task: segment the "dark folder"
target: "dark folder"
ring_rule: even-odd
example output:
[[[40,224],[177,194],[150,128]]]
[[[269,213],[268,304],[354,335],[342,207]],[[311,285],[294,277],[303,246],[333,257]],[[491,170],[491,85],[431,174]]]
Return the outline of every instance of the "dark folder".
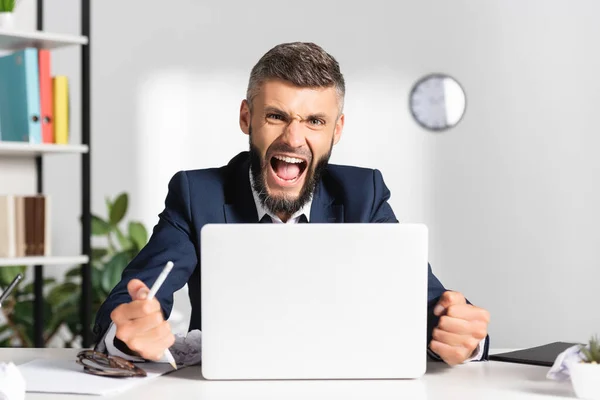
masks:
[[[489,360],[526,364],[551,367],[554,363],[558,355],[568,348],[577,344],[578,343],[556,342],[536,347],[499,354],[491,355],[489,356]]]

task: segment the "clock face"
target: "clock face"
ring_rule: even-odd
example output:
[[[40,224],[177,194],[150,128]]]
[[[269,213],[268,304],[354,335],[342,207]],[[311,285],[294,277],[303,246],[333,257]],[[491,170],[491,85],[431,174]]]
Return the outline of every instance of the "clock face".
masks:
[[[446,130],[457,125],[462,118],[464,114],[466,106],[466,97],[464,91],[458,82],[450,76],[441,74],[432,74],[426,76],[418,81],[411,90],[409,102],[411,112],[416,121],[423,127],[429,130],[436,131],[441,131]]]

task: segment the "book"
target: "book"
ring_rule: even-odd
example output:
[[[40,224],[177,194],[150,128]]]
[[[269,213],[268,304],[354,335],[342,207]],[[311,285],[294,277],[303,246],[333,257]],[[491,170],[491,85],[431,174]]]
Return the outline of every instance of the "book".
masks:
[[[51,248],[50,197],[46,195],[19,196],[13,195],[0,196],[0,257],[7,258],[30,256],[51,256]]]
[[[54,143],[53,114],[53,92],[51,70],[51,50],[43,49],[38,50],[39,70],[39,74],[41,119],[42,141],[44,143]]]
[[[10,195],[0,196],[0,257],[16,257],[16,230],[15,207],[15,203],[14,196]]]
[[[0,129],[1,135],[0,140],[36,143],[42,143],[40,116],[40,95],[38,50],[34,48],[27,48],[0,57]]]
[[[54,119],[53,123],[54,133],[54,142],[58,144],[69,144],[69,91],[68,78],[65,76],[59,75],[53,77],[53,113]]]
[[[15,199],[15,257],[25,257],[25,219],[24,198],[21,196],[16,196]]]

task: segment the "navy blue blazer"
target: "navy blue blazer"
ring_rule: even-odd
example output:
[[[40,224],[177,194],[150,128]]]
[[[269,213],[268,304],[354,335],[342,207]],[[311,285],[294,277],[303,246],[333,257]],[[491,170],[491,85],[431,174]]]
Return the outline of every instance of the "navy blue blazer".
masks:
[[[132,301],[127,290],[127,283],[133,278],[140,279],[149,287],[153,284],[167,261],[171,260],[176,265],[156,295],[161,305],[165,318],[169,317],[173,303],[173,294],[187,283],[192,308],[189,329],[201,329],[200,262],[200,230],[207,223],[259,223],[249,180],[249,152],[241,152],[225,166],[200,170],[180,171],[173,176],[169,184],[164,208],[147,244],[124,270],[121,281],[116,285],[98,311],[93,331],[97,341],[102,338],[111,323],[110,314],[118,305]],[[309,223],[398,223],[388,201],[390,193],[379,170],[329,164],[315,190]],[[432,272],[429,265],[428,294],[428,344],[433,330],[439,319],[432,314],[433,307],[445,289]]]

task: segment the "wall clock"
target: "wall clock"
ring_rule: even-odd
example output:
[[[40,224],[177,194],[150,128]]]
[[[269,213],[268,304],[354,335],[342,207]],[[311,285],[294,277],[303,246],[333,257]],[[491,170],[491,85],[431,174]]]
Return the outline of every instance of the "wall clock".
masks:
[[[414,85],[410,93],[409,104],[410,110],[413,117],[420,126],[431,131],[445,131],[457,125],[463,117],[466,107],[466,95],[461,85],[453,78],[444,74],[430,74],[418,80]]]

